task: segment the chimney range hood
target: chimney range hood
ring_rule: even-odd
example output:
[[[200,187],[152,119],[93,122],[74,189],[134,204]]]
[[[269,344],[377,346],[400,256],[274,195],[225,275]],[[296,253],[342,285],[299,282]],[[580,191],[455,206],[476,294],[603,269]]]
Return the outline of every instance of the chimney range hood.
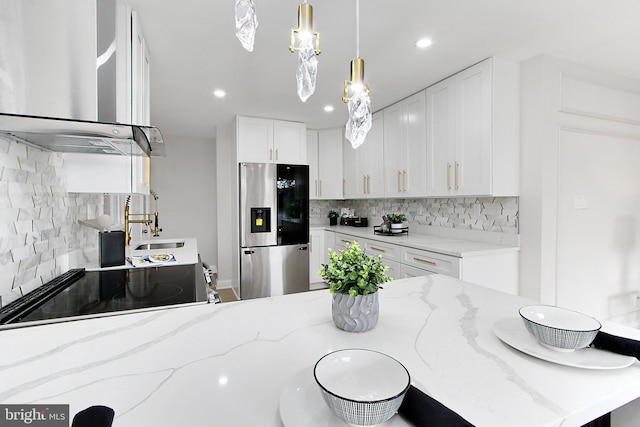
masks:
[[[152,157],[165,157],[165,147],[160,131],[156,127],[139,125],[96,122],[91,121],[35,116],[0,113],[0,133],[23,143],[45,150],[55,152],[103,154],[110,155],[146,155]]]

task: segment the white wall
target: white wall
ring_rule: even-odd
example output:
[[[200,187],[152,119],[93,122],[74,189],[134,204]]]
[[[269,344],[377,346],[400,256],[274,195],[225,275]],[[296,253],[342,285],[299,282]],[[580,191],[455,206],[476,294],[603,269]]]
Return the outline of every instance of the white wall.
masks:
[[[218,287],[232,287],[239,296],[238,239],[239,220],[237,220],[238,214],[238,171],[235,138],[235,120],[227,126],[218,126],[216,135],[217,165],[217,177],[218,215],[217,220],[219,249],[218,254]]]
[[[195,237],[198,241],[198,249],[203,261],[215,265],[218,255],[216,225],[217,221],[216,172],[216,152],[214,139],[198,139],[163,135],[166,144],[167,158],[151,158],[151,187],[160,198],[157,202],[159,215],[159,225],[163,230],[160,234],[160,238],[174,238]],[[156,209],[152,197],[150,209]]]
[[[636,165],[640,154],[640,82],[621,78],[544,56],[540,56],[524,62],[522,68],[522,184],[520,202],[521,260],[521,294],[544,302],[573,308],[601,318],[613,318],[619,311],[615,301],[630,292],[640,292],[640,270],[635,266],[640,260],[637,225],[640,217],[640,173]]]

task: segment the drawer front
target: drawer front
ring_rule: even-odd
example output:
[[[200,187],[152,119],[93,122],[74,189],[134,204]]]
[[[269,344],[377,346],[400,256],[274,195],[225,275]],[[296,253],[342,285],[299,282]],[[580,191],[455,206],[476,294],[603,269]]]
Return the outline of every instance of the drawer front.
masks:
[[[422,276],[429,275],[434,273],[430,271],[412,266],[403,264],[401,264],[400,277],[402,279]]]
[[[364,250],[362,239],[352,236],[339,233],[335,233],[335,240],[333,249],[337,251],[338,250],[344,250],[346,247],[346,243],[352,244],[354,241],[358,242],[359,246]]]
[[[422,250],[407,248],[402,248],[402,264],[409,265],[435,273],[439,273],[460,279],[460,259],[456,257],[444,255],[432,252]]]
[[[396,261],[386,260],[382,260],[382,264],[383,264],[389,268],[385,271],[386,275],[394,279],[395,280],[402,279],[401,275],[402,267],[400,263]]]
[[[401,250],[400,246],[395,245],[386,243],[382,243],[378,241],[368,240],[364,239],[361,243],[364,245],[363,249],[368,255],[375,256],[382,255],[383,260],[391,260],[395,261],[400,262],[401,258]]]

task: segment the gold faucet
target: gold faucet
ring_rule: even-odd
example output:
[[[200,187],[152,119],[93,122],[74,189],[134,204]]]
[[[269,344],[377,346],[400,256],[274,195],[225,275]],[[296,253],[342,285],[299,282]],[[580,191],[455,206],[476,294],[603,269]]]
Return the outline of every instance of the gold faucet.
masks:
[[[129,247],[131,239],[131,234],[129,226],[133,223],[140,223],[146,226],[150,227],[154,220],[150,218],[154,215],[155,222],[155,226],[152,230],[153,234],[155,237],[159,236],[158,232],[162,230],[158,228],[158,213],[156,210],[152,215],[151,213],[133,214],[129,213],[130,205],[130,200],[131,196],[128,196],[126,202],[124,214],[125,241],[125,245]],[[146,218],[140,219],[129,219],[130,216],[142,216]],[[158,198],[154,191],[152,193],[156,201]]]

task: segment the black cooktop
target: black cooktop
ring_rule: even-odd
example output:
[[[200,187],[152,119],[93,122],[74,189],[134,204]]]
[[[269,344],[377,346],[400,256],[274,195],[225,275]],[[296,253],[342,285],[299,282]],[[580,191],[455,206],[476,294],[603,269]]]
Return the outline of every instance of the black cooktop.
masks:
[[[153,267],[95,271],[86,271],[82,269],[73,269],[24,296],[0,309],[0,324],[16,324],[35,321],[60,320],[74,317],[174,305],[187,303],[207,301],[208,295],[201,264],[195,264],[164,267]]]

